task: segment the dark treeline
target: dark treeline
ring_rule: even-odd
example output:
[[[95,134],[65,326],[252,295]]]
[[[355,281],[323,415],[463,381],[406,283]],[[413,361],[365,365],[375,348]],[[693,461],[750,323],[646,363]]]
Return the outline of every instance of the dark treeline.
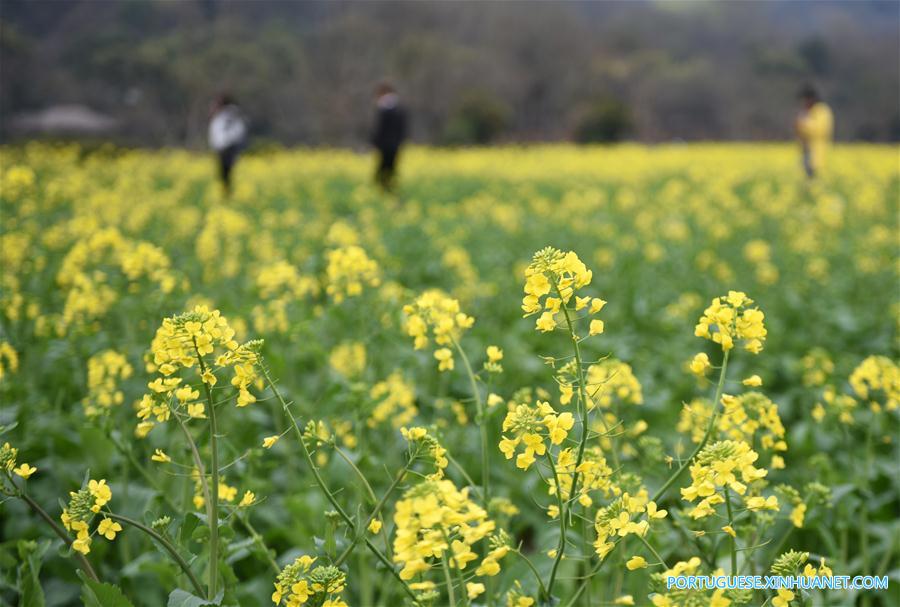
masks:
[[[559,140],[784,139],[789,137],[800,83],[814,81],[835,110],[838,139],[894,140],[900,137],[899,2],[707,2],[477,3],[222,1],[50,1],[1,0],[0,135],[10,138],[21,115],[59,105],[83,105],[118,122],[113,134],[124,141],[145,144],[203,144],[210,98],[225,88],[240,101],[251,122],[254,138],[296,144],[356,145],[366,140],[372,120],[372,87],[385,76],[394,80],[410,112],[413,140],[432,143]]]

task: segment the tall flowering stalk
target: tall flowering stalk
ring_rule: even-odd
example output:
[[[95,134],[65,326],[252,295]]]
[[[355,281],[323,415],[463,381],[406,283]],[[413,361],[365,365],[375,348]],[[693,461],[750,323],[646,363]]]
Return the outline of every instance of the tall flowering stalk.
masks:
[[[158,424],[174,419],[179,425],[192,453],[200,492],[195,498],[195,505],[206,508],[210,537],[207,599],[214,599],[218,585],[219,535],[219,500],[221,492],[216,403],[213,398],[213,391],[221,374],[231,374],[230,382],[235,391],[236,407],[244,407],[257,401],[249,389],[257,379],[256,368],[261,340],[239,344],[234,338],[235,332],[218,310],[210,310],[205,306],[198,306],[189,312],[164,319],[151,345],[152,361],[151,367],[158,372],[159,376],[148,384],[150,390],[139,403],[137,415],[140,420],[135,433],[140,437],[145,436]],[[208,419],[210,455],[208,479],[199,450],[187,426],[190,421]],[[202,385],[205,403],[200,400],[198,385]]]
[[[704,448],[712,435],[720,414],[719,404],[722,399],[729,359],[736,342],[740,342],[749,353],[757,354],[762,351],[767,332],[764,323],[764,313],[757,308],[751,308],[753,301],[742,292],[730,291],[727,296],[718,297],[706,308],[695,329],[695,335],[709,340],[720,345],[723,352],[723,358],[713,404],[714,409],[705,433],[693,452],[666,481],[653,497],[654,501],[659,501]],[[705,353],[699,353],[691,362],[691,370],[698,375],[704,375],[711,366],[708,357]]]
[[[580,343],[584,338],[577,333],[576,321],[589,318],[588,337],[600,334],[605,330],[603,321],[592,317],[601,311],[606,302],[599,298],[578,295],[579,290],[589,285],[592,279],[592,273],[573,251],[565,253],[552,247],[548,247],[536,253],[527,269],[522,308],[526,316],[540,314],[535,323],[536,329],[542,332],[550,332],[560,327],[560,315],[572,342],[577,386],[577,411],[580,417],[581,430],[572,467],[569,496],[578,496],[578,487],[590,429],[589,416],[594,404],[587,391]],[[567,527],[571,506],[562,496],[562,492],[557,490],[560,525],[560,539],[546,589],[548,595],[552,593],[559,565],[565,553]],[[564,413],[553,418],[550,428],[551,443],[555,443],[553,434],[562,432],[562,438],[573,425],[570,414]],[[559,470],[548,455],[555,485],[560,486]],[[611,450],[615,469],[619,467],[615,444]],[[581,317],[574,317],[574,313],[581,313]]]
[[[406,331],[414,340],[414,346],[417,350],[427,348],[432,339],[437,346],[433,354],[438,363],[438,371],[450,371],[455,368],[454,349],[461,359],[470,382],[472,397],[475,403],[481,443],[481,452],[482,492],[485,505],[489,502],[491,494],[490,483],[490,463],[485,409],[476,374],[460,342],[463,333],[474,325],[474,318],[462,312],[458,300],[448,296],[439,290],[428,290],[415,299],[412,303],[405,306],[403,310],[406,317]],[[490,362],[496,364],[502,357],[502,352],[495,347],[488,354]]]

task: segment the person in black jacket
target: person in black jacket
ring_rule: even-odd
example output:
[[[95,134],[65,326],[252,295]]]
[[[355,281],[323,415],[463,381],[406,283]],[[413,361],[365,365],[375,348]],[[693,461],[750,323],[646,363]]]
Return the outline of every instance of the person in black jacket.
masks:
[[[400,103],[396,91],[392,85],[386,82],[378,85],[375,92],[375,100],[377,111],[375,129],[372,135],[371,142],[379,154],[379,160],[375,178],[382,189],[389,192],[393,189],[398,155],[401,146],[406,137],[406,114]]]

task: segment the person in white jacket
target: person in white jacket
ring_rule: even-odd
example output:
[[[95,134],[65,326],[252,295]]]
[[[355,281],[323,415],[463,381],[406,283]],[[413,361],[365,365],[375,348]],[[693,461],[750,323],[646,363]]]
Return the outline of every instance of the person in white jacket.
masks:
[[[210,147],[217,153],[219,161],[219,173],[226,197],[230,195],[232,171],[240,152],[245,145],[247,134],[247,126],[242,114],[234,100],[228,94],[222,94],[216,98],[211,108],[208,138]]]

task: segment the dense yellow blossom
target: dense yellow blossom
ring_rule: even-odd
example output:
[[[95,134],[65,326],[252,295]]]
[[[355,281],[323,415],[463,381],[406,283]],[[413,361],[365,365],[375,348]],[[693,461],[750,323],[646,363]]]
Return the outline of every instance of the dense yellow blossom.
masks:
[[[706,308],[695,329],[695,335],[709,339],[718,344],[727,352],[733,348],[736,340],[741,340],[746,350],[758,355],[762,349],[767,333],[764,323],[764,314],[757,308],[749,308],[754,302],[741,292],[730,291],[727,296],[715,298],[710,306]]]
[[[327,259],[326,278],[327,283],[326,290],[336,303],[341,303],[347,298],[361,295],[365,287],[378,287],[381,283],[381,272],[378,264],[367,255],[364,249],[358,246],[348,246],[329,251],[326,255]]]
[[[112,350],[106,350],[88,358],[88,376],[87,381],[89,393],[83,402],[85,413],[88,417],[95,417],[108,412],[111,407],[121,405],[124,400],[124,394],[119,387],[119,383],[132,375],[133,369],[123,354]]]
[[[896,410],[900,405],[900,367],[895,362],[884,356],[870,356],[861,362],[854,370],[849,379],[850,384],[858,396],[863,400],[876,399],[875,393],[883,394],[883,407],[889,411]]]
[[[480,560],[473,548],[476,543],[488,537],[495,529],[495,523],[487,517],[487,512],[472,501],[468,495],[468,487],[459,491],[449,479],[425,481],[407,490],[402,499],[397,502],[394,520],[397,529],[394,541],[394,561],[403,566],[399,576],[406,581],[426,573],[446,555],[451,567],[465,571],[469,562],[475,561],[475,575],[480,576],[495,576],[499,571],[498,561],[510,551],[506,545],[496,545]]]
[[[147,385],[150,390],[136,406],[137,416],[141,421],[137,428],[137,436],[145,436],[156,423],[167,422],[173,412],[191,418],[205,418],[205,404],[200,401],[201,391],[192,385],[205,384],[210,387],[217,384],[217,371],[228,369],[232,372],[231,385],[238,391],[236,406],[241,407],[254,403],[257,398],[248,390],[257,378],[258,349],[261,342],[251,342],[241,345],[234,338],[235,332],[218,310],[210,310],[204,306],[197,306],[190,312],[165,319],[152,342],[152,367],[160,375]],[[178,375],[179,370],[194,369],[196,384],[184,383],[184,378]]]
[[[694,520],[715,514],[715,506],[726,502],[725,491],[731,491],[737,496],[743,496],[747,508],[751,510],[768,509],[778,509],[778,501],[774,495],[767,498],[757,495],[747,495],[749,486],[766,476],[769,471],[753,467],[753,463],[758,459],[758,455],[746,442],[726,440],[706,445],[690,468],[692,482],[690,486],[681,489],[682,498],[690,502],[700,500],[689,513]]]
[[[13,347],[6,341],[0,341],[0,380],[2,380],[8,372],[15,373],[18,369],[19,362],[17,353]]]
[[[535,253],[532,262],[525,271],[524,297],[522,303],[522,308],[526,316],[542,313],[536,321],[536,328],[542,332],[553,331],[560,321],[558,317],[562,306],[568,306],[572,298],[578,290],[590,284],[592,277],[592,273],[572,250],[566,253],[550,246]],[[603,299],[576,296],[575,307],[576,312],[584,309],[591,315],[599,312],[606,303]],[[593,319],[589,330],[591,335],[603,333],[603,323],[598,319]]]
[[[96,514],[101,512],[104,506],[108,504],[112,498],[112,491],[103,478],[99,481],[91,479],[86,486],[75,492],[70,492],[70,498],[60,517],[66,530],[75,533],[75,538],[72,544],[72,549],[87,555],[91,550],[92,534],[90,526]],[[104,516],[95,531],[109,540],[113,540],[122,527],[117,523]]]
[[[368,427],[375,427],[388,421],[395,428],[399,428],[412,422],[418,412],[415,402],[415,392],[412,384],[408,382],[400,371],[393,371],[385,380],[378,382],[371,387],[369,395],[375,403],[367,423]]]
[[[329,355],[329,363],[332,369],[343,376],[349,379],[353,379],[362,374],[365,369],[366,363],[366,352],[365,345],[360,342],[344,342],[335,347]]]
[[[348,607],[341,597],[346,585],[346,575],[334,566],[320,566],[310,569],[317,559],[304,555],[295,559],[293,563],[285,567],[278,575],[274,585],[275,589],[271,597],[274,604],[289,607],[299,607],[308,603],[315,605],[329,605],[329,607]]]
[[[651,523],[667,516],[667,511],[658,509],[657,504],[649,499],[646,490],[643,489],[633,496],[626,492],[615,499],[608,505],[599,509],[595,516],[594,526],[596,534],[594,545],[597,554],[602,560],[615,546],[613,540],[633,534],[644,537],[650,529]]]
[[[438,362],[440,371],[450,370],[454,368],[453,352],[450,348],[457,344],[463,332],[473,326],[475,320],[461,311],[459,302],[438,290],[428,290],[415,299],[413,303],[404,306],[403,311],[406,317],[405,329],[408,335],[413,338],[415,349],[427,348],[432,338],[439,347],[434,353],[434,357]]]
[[[517,467],[527,470],[535,461],[535,455],[541,456],[545,454],[549,445],[561,445],[574,425],[574,416],[568,412],[558,414],[547,402],[539,401],[533,406],[522,404],[513,406],[504,420],[502,428],[504,435],[498,446],[508,460],[513,458],[519,445],[523,445],[523,451],[517,456],[516,463]],[[507,438],[506,433],[512,434]]]

